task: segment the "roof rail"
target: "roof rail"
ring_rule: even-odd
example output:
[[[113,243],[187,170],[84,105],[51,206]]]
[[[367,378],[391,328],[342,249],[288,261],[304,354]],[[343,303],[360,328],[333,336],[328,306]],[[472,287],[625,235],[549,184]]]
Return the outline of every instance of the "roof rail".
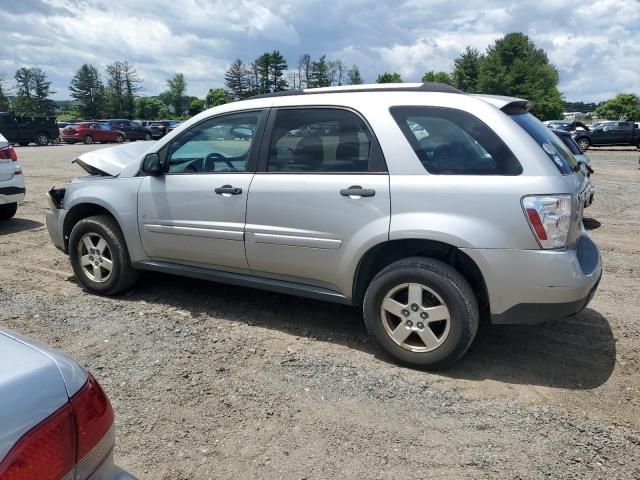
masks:
[[[311,88],[295,90],[289,90],[257,95],[243,99],[246,100],[264,98],[317,94],[332,93],[363,92],[378,92],[382,91],[386,92],[390,91],[397,92],[434,92],[463,94],[464,92],[446,84],[431,82],[425,82],[423,83],[402,83],[368,84]]]

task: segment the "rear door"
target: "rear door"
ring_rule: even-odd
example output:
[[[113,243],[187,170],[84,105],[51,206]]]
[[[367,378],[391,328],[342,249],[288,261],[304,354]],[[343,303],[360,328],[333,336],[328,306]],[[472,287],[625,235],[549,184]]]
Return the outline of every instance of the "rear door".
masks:
[[[249,266],[254,274],[328,288],[350,296],[353,277],[350,268],[368,244],[388,239],[390,211],[389,178],[381,151],[373,134],[361,116],[350,110],[327,107],[305,107],[273,109],[261,152],[259,168],[250,187],[247,210],[246,250]]]
[[[614,139],[616,144],[629,144],[629,145],[633,143],[633,129],[634,125],[633,122],[617,122],[616,126]]]
[[[253,139],[261,132],[266,114],[261,109],[222,115],[204,120],[181,133],[167,148],[168,171],[163,176],[145,177],[139,192],[139,222],[141,239],[146,252],[151,258],[229,271],[246,271],[248,267],[244,247],[244,235],[247,195],[257,160],[257,142]],[[249,138],[239,139],[235,134],[238,127],[251,129],[252,134]]]

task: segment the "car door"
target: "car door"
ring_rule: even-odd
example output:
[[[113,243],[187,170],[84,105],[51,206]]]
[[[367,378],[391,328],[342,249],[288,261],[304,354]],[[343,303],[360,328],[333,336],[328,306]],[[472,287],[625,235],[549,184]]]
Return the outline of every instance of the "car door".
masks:
[[[259,146],[255,140],[262,130],[266,114],[260,109],[216,116],[202,121],[184,132],[161,150],[159,154],[165,158],[166,172],[163,176],[149,176],[144,179],[139,192],[139,229],[144,249],[151,258],[228,271],[246,271],[248,267],[244,247],[244,234],[247,196],[250,183],[254,174]],[[252,137],[245,140],[236,138],[233,130],[240,125],[249,125],[253,133]]]
[[[626,144],[632,144],[633,138],[633,122],[619,122],[616,124],[615,135],[615,143],[623,145]]]
[[[367,246],[388,239],[390,213],[389,178],[379,145],[370,129],[360,115],[347,109],[323,107],[285,108],[272,111],[260,156],[260,164],[250,188],[247,209],[246,250],[249,266],[254,274],[327,288],[349,297],[352,284],[352,267]]]

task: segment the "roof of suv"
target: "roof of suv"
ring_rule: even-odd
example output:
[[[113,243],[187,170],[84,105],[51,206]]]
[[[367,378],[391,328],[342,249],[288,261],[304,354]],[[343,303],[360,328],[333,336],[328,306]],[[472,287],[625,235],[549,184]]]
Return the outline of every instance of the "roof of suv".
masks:
[[[297,90],[290,90],[264,94],[248,97],[246,100],[275,97],[304,95],[311,94],[336,93],[363,92],[388,91],[401,92],[401,91],[418,92],[430,92],[453,93],[463,94],[463,92],[450,85],[432,82],[425,82],[423,83],[400,83],[368,84],[352,85],[312,88]]]

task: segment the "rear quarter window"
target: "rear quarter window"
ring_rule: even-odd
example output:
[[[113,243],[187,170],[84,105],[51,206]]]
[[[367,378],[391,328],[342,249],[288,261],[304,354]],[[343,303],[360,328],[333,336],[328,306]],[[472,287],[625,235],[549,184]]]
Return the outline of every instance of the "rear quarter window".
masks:
[[[392,115],[426,171],[432,174],[451,175],[520,175],[523,169],[517,159],[496,133],[475,116],[460,110],[438,107],[408,106],[390,108]]]

